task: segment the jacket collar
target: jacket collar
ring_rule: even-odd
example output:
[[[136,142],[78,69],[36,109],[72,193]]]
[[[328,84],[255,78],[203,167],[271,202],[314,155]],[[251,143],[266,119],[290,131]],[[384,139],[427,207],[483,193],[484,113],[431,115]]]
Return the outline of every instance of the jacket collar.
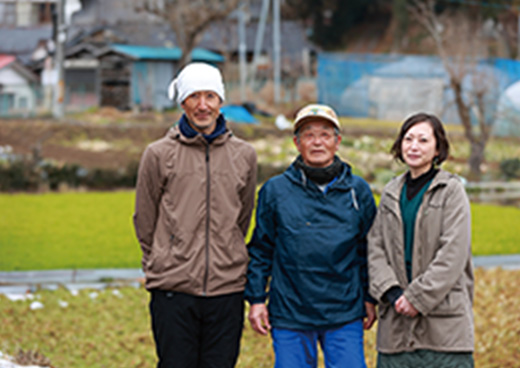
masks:
[[[283,174],[290,180],[298,185],[309,188],[311,187],[319,190],[316,184],[309,185],[310,180],[306,177],[302,170],[298,169],[295,164],[296,160],[292,162],[292,163]],[[333,189],[345,190],[349,190],[351,186],[352,177],[350,165],[342,161],[343,168],[342,172],[338,178],[332,185]]]
[[[178,124],[169,129],[166,136],[171,139],[176,140],[185,144],[194,145],[199,145],[208,146],[208,141],[202,134],[198,133],[192,137],[188,137],[182,134]],[[232,131],[225,127],[212,141],[211,144],[214,145],[219,145],[223,144],[233,135]],[[224,119],[221,114],[218,119]]]
[[[387,185],[385,189],[386,193],[395,200],[399,201],[403,185],[404,185],[407,172],[406,172],[391,180]],[[447,185],[448,180],[455,175],[441,169],[435,176],[431,184],[426,193],[430,192],[434,190],[438,187]]]

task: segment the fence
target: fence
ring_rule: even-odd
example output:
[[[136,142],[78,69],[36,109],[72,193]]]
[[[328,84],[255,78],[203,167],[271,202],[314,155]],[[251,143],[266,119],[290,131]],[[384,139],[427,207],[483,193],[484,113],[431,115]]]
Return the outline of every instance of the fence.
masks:
[[[473,201],[482,202],[520,202],[520,182],[477,182],[479,183],[470,182],[465,185],[469,198]]]
[[[515,204],[520,206],[520,184],[519,180],[514,182],[469,182],[464,185],[469,199],[473,202],[486,203]],[[384,186],[383,184],[372,183],[371,188],[374,193],[381,194]]]

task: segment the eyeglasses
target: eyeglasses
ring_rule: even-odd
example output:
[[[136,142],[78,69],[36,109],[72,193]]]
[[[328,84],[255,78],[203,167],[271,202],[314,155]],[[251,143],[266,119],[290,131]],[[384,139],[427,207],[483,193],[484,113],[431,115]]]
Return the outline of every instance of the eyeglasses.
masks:
[[[317,133],[308,131],[301,134],[301,140],[308,142],[315,141],[319,139],[321,139],[321,141],[327,141],[334,138],[335,134],[332,132],[325,130],[324,131],[318,132]]]

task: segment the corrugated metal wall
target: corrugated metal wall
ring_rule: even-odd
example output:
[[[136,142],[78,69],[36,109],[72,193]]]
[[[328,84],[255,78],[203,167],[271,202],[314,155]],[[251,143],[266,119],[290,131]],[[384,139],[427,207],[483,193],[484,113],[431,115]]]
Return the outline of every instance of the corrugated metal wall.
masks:
[[[159,111],[172,106],[172,102],[167,97],[167,89],[169,82],[173,79],[174,73],[174,66],[172,62],[148,61],[138,61],[133,63],[133,69],[131,85],[131,95],[133,104],[143,108],[152,108]]]

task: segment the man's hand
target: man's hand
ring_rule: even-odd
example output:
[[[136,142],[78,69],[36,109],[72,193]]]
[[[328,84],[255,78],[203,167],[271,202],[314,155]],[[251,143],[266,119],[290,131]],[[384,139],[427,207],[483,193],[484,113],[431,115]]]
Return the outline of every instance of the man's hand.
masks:
[[[271,327],[269,320],[267,308],[264,303],[260,303],[251,305],[248,317],[251,327],[258,333],[263,335],[267,335]]]
[[[408,301],[404,295],[401,295],[395,303],[395,311],[403,315],[408,316],[413,318],[414,317],[419,313],[417,309]]]
[[[365,330],[369,330],[372,326],[376,320],[377,318],[375,307],[375,305],[369,302],[365,302],[365,306],[367,317],[364,318],[363,323],[363,327]]]

